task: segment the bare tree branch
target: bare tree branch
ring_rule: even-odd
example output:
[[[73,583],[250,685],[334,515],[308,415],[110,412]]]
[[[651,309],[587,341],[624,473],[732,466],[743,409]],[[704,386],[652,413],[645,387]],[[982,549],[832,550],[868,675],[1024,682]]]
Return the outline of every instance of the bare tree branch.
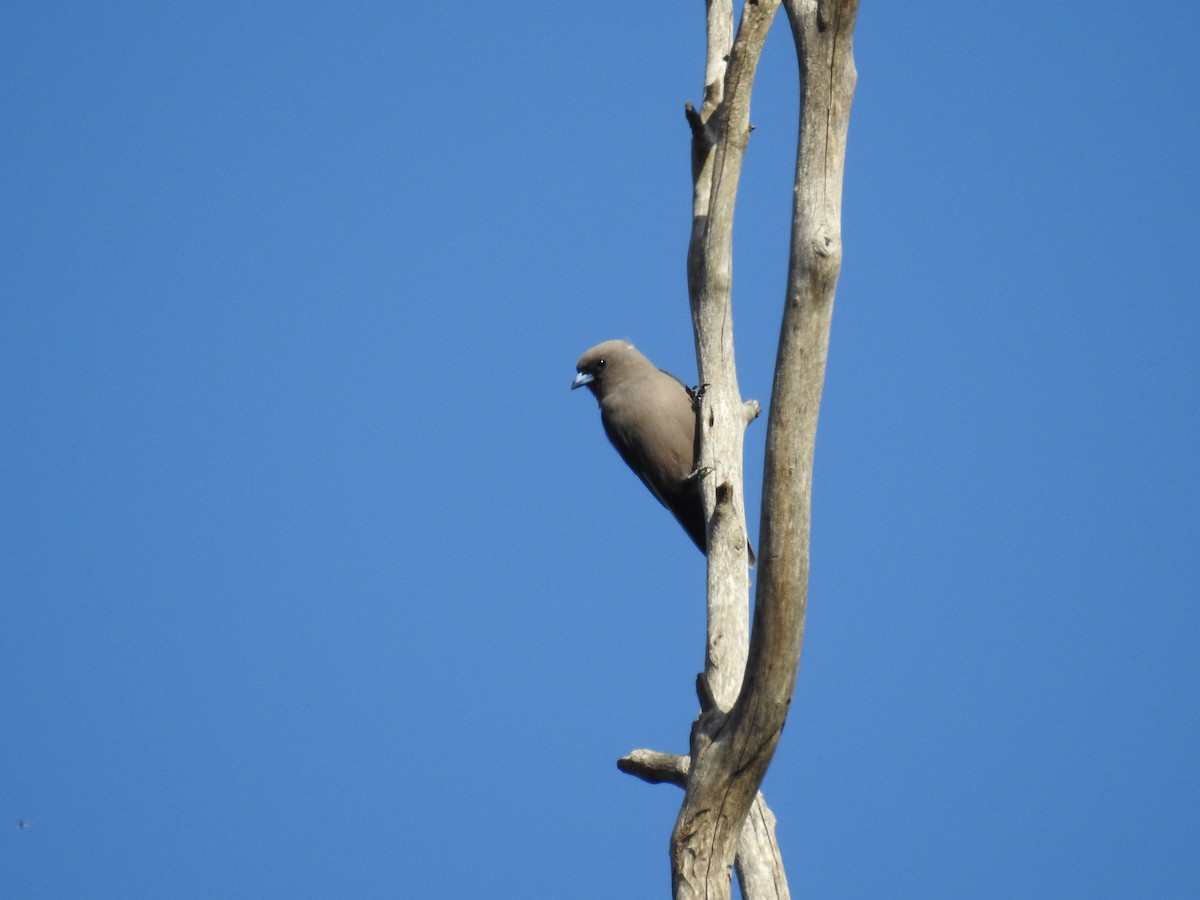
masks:
[[[790,900],[790,895],[775,834],[776,820],[760,792],[754,799],[739,841],[736,868],[744,900]],[[685,788],[690,764],[690,757],[648,750],[636,750],[617,761],[619,770],[653,784],[668,783]]]
[[[651,784],[669,783],[685,788],[690,761],[686,756],[642,749],[638,749],[619,759],[617,765],[621,771],[639,778]]]
[[[732,707],[727,706],[729,684],[742,670],[731,663],[734,645],[745,646],[713,622],[734,622],[727,608],[744,604],[746,585],[741,474],[742,437],[745,423],[734,367],[731,306],[732,218],[740,167],[749,134],[750,91],[763,40],[780,0],[746,2],[725,73],[724,94],[711,110],[688,114],[693,132],[693,172],[698,174],[688,272],[701,381],[707,385],[700,423],[701,463],[713,473],[705,481],[706,511],[710,512],[709,555],[709,641],[706,673],[716,704],[693,725],[687,790],[670,846],[675,898],[729,898],[730,870],[747,816],[778,741],[794,688],[803,634],[809,559],[811,472],[833,297],[841,260],[840,221],[842,173],[854,70],[850,43],[858,0],[784,0],[797,48],[803,90],[788,284],[768,427],[761,537],[761,566],[745,676]]]
[[[775,831],[776,818],[768,807],[761,793],[757,793],[747,816],[740,835],[735,860],[735,867],[744,900],[790,900],[790,892]]]
[[[698,472],[708,524],[708,636],[704,671],[696,683],[702,710],[692,729],[689,757],[638,750],[618,762],[620,769],[648,781],[684,786],[686,795],[670,842],[674,898],[729,898],[734,855],[745,898],[787,900],[788,889],[774,833],[775,820],[758,790],[782,731],[795,683],[803,635],[808,572],[813,449],[828,346],[830,317],[841,258],[841,190],[849,110],[855,79],[851,41],[858,0],[746,0],[735,36],[731,0],[707,0],[708,36],[704,98],[699,111],[689,103],[684,111],[692,133],[693,215],[687,274],[701,388],[697,402]],[[750,95],[764,39],[781,2],[785,5],[797,48],[802,96],[788,281],[768,426],[761,533],[761,565],[752,633],[748,634],[748,555],[743,496],[742,455],[744,429],[760,410],[756,402],[743,403],[737,383],[732,326],[732,227],[738,181],[749,134]]]
[[[780,0],[744,5],[742,18],[732,45],[723,45],[727,33],[723,26],[712,32],[718,0],[712,0],[709,9],[709,75],[716,66],[714,59],[723,48],[724,80],[719,89],[706,82],[706,100],[699,114],[689,115],[693,136],[693,161],[702,156],[693,190],[693,222],[687,262],[688,282],[700,380],[705,388],[700,405],[699,464],[711,473],[702,482],[708,519],[708,638],[705,673],[718,706],[728,711],[736,697],[744,674],[749,631],[747,554],[742,469],[744,430],[759,404],[743,404],[737,382],[732,321],[732,244],[734,203],[749,130],[749,98],[762,45]]]
[[[780,0],[744,5],[736,39],[732,35],[733,10],[728,0],[710,0],[708,7],[708,44],[704,102],[698,112],[689,104],[685,110],[692,133],[693,217],[687,271],[700,380],[705,387],[699,411],[699,464],[710,472],[703,484],[709,527],[708,543],[707,632],[705,671],[700,681],[702,714],[722,714],[734,704],[744,675],[749,637],[747,554],[742,467],[744,428],[760,412],[757,402],[743,404],[737,382],[731,312],[733,212],[741,166],[749,134],[749,103],[753,79],[764,41]],[[748,829],[736,850],[737,868],[745,897],[752,900],[786,897],[786,882],[773,828]],[[672,840],[673,885],[678,897],[697,879],[686,876],[690,853],[678,824]],[[757,798],[760,825],[774,820],[761,796]],[[764,887],[783,883],[783,893]],[[727,897],[730,873],[725,867]]]

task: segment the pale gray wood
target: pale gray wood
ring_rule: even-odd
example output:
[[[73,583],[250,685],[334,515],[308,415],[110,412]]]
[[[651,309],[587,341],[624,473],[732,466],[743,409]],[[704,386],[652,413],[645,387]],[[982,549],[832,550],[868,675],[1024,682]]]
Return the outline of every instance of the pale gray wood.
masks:
[[[740,834],[735,859],[735,869],[744,900],[790,900],[791,896],[779,846],[775,836],[776,818],[767,805],[762,793],[757,792]]]
[[[742,459],[745,426],[758,414],[758,404],[743,405],[737,381],[732,312],[732,244],[734,203],[749,131],[749,106],[753,80],[765,37],[779,5],[779,0],[744,5],[736,37],[732,39],[732,6],[713,1],[708,10],[708,46],[704,102],[699,111],[687,108],[692,133],[693,217],[687,272],[700,381],[706,388],[700,407],[700,462],[709,474],[703,483],[706,514],[710,521],[707,594],[707,632],[704,683],[710,701],[702,704],[702,715],[721,714],[733,707],[743,680],[749,643],[749,578],[744,563],[745,524]],[[707,838],[686,798],[671,841],[672,885],[676,897],[704,896],[699,890],[714,880],[725,897],[729,896],[733,854],[717,863],[714,873],[706,869],[713,857],[696,846]],[[746,900],[767,900],[761,886],[786,881],[772,830],[768,841],[760,828],[733,835],[739,876]]]
[[[790,900],[790,894],[775,833],[776,820],[761,793],[757,793],[739,839],[735,865],[743,898],[747,900]],[[650,783],[667,783],[682,787],[686,786],[690,761],[687,756],[644,750],[637,750],[618,761],[618,768]]]
[[[670,844],[674,898],[729,898],[734,860],[746,900],[786,900],[790,895],[775,835],[775,820],[758,790],[782,730],[795,684],[804,627],[807,585],[813,448],[828,345],[830,315],[841,259],[840,221],[842,177],[849,109],[855,81],[851,41],[858,0],[747,0],[735,35],[731,0],[708,0],[705,92],[701,108],[685,110],[692,130],[693,218],[687,273],[702,395],[698,403],[699,469],[708,521],[708,633],[704,674],[698,680],[702,712],[694,725],[688,757],[638,750],[618,762],[621,769],[649,781],[674,783],[686,791]],[[768,428],[758,585],[753,632],[749,628],[742,462],[744,428],[760,412],[756,402],[743,403],[737,383],[732,324],[732,228],[737,186],[748,138],[750,93],[763,41],[781,2],[786,8],[797,50],[803,88],[788,280]]]
[[[742,436],[748,418],[737,387],[731,313],[733,211],[741,162],[749,136],[749,97],[762,44],[780,0],[747,1],[729,54],[719,101],[700,110],[688,110],[693,132],[693,172],[697,180],[688,273],[701,383],[708,385],[701,406],[701,463],[709,472],[704,482],[706,511],[710,513],[709,560],[710,637],[706,673],[712,703],[693,726],[686,794],[671,840],[672,884],[675,898],[729,898],[732,864],[750,811],[782,730],[794,687],[803,635],[808,571],[813,448],[828,345],[830,315],[841,259],[840,220],[842,176],[849,108],[855,77],[850,43],[858,0],[784,0],[797,48],[803,91],[788,282],[768,427],[758,586],[744,680],[730,650],[738,625],[734,608],[745,606],[744,532],[741,487]],[[736,701],[727,706],[734,679]]]

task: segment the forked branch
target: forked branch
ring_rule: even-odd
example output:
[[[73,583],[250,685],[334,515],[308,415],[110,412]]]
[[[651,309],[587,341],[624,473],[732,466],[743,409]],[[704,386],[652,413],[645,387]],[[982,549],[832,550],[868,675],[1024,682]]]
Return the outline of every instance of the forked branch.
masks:
[[[769,417],[755,617],[744,675],[731,708],[723,702],[730,672],[709,674],[719,706],[702,713],[693,727],[687,790],[670,844],[675,898],[729,898],[730,869],[746,817],[777,745],[794,689],[804,629],[808,573],[813,449],[828,346],[830,317],[841,258],[841,191],[849,111],[855,79],[851,43],[858,0],[784,0],[797,49],[802,95],[788,280]],[[750,91],[763,40],[779,1],[747,2],[729,58],[722,101],[702,122],[718,136],[698,170],[711,176],[707,186],[697,184],[688,271],[701,380],[710,384],[711,407],[701,426],[703,463],[730,477],[717,479],[711,487],[715,503],[718,485],[740,513],[741,436],[745,421],[734,412],[739,400],[734,370],[730,294],[732,278],[732,216],[738,178],[748,135]],[[734,568],[737,535],[722,535],[714,527],[709,550],[710,658],[721,635],[712,625],[723,620],[714,604],[731,603],[743,584]],[[714,515],[716,523],[737,517]]]

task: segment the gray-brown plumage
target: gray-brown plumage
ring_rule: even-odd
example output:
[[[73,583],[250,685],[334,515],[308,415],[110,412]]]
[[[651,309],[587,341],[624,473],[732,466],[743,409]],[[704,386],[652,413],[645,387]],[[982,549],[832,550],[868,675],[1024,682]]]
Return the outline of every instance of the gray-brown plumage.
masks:
[[[696,416],[692,393],[681,380],[657,368],[628,342],[616,340],[602,343],[584,353],[577,363],[572,389],[587,386],[598,401],[605,433],[622,458],[659,501],[673,514],[701,552],[706,552],[706,528],[702,499],[694,472],[696,468]]]

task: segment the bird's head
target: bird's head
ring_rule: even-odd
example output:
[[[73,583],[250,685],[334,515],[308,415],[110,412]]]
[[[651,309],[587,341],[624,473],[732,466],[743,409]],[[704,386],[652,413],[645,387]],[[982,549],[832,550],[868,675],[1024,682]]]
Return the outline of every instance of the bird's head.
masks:
[[[587,386],[597,398],[602,398],[608,386],[616,381],[643,362],[649,363],[628,341],[612,340],[600,344],[586,351],[579,359],[576,366],[577,374],[571,385],[571,389]]]

